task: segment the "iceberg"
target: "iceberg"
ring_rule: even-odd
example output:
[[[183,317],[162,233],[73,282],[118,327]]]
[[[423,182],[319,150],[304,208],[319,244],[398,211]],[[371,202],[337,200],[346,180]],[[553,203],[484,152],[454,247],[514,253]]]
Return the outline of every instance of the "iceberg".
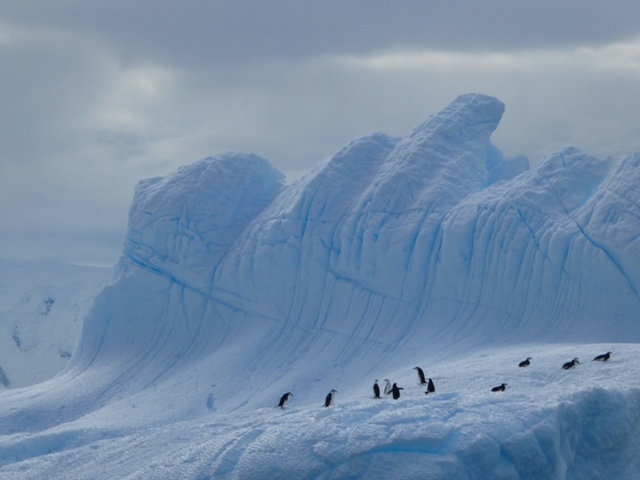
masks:
[[[357,478],[598,478],[631,478],[638,466],[640,394],[633,359],[638,354],[640,293],[640,153],[602,160],[568,146],[531,165],[524,156],[506,157],[490,140],[502,117],[505,105],[489,95],[461,95],[401,139],[376,132],[354,140],[292,184],[266,160],[255,155],[225,153],[184,166],[168,176],[140,181],[135,191],[123,252],[112,283],[96,296],[67,369],[53,379],[27,389],[0,393],[0,475],[29,479],[51,472],[76,478]],[[399,400],[374,400],[370,392],[375,378],[395,378],[405,390]],[[427,397],[415,381],[412,368],[420,362],[435,379],[438,392]],[[334,407],[321,409],[324,397],[332,388],[338,391]],[[589,362],[589,356],[613,350],[609,363]],[[562,362],[583,355],[575,371],[562,371]],[[294,394],[284,411],[274,408],[285,391]],[[490,386],[508,383],[505,392],[490,393]],[[518,362],[529,355],[533,365],[519,370]]]

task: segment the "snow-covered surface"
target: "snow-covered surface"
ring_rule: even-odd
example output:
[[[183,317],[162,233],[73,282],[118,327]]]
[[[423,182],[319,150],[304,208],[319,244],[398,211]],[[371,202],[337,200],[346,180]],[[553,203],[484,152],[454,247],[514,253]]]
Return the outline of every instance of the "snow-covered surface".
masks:
[[[113,268],[84,267],[44,261],[24,262],[0,260],[0,367],[6,378],[5,382],[0,381],[0,389],[25,387],[49,379],[62,370],[68,363],[81,330],[82,323],[96,295],[111,281]]]
[[[141,181],[136,190],[123,252],[113,282],[95,298],[69,366],[54,379],[26,389],[0,393],[0,475],[9,478],[147,478],[151,479],[290,478],[635,478],[640,462],[638,454],[640,391],[637,387],[640,326],[636,319],[640,304],[640,154],[600,160],[571,147],[550,154],[531,169],[524,157],[505,158],[490,140],[505,107],[492,96],[463,95],[401,139],[375,133],[355,140],[290,186],[267,161],[254,155],[225,154],[187,165],[167,177]],[[401,399],[372,399],[371,384],[386,377],[404,388]],[[425,396],[412,367],[421,365],[436,384],[436,393]],[[321,408],[329,390],[338,390],[334,407]],[[284,411],[274,407],[286,391],[294,394]],[[613,351],[610,362],[591,362],[595,354]],[[570,371],[560,367],[576,356],[582,362]],[[491,386],[508,383],[505,392],[492,393]],[[517,367],[526,356],[534,357],[529,368]]]

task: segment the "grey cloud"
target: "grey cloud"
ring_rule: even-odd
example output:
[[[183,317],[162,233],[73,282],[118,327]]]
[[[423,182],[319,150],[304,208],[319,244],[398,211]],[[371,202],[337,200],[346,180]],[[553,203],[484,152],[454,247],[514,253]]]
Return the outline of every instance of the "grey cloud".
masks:
[[[617,154],[640,148],[634,126],[640,124],[639,67],[600,69],[588,66],[588,56],[577,62],[569,48],[608,44],[638,35],[639,3],[622,1],[538,2],[493,1],[423,2],[350,1],[300,2],[277,0],[266,2],[231,1],[151,2],[9,0],[4,3],[0,26],[0,219],[0,255],[12,258],[42,258],[108,264],[118,260],[134,186],[142,178],[167,174],[179,165],[227,150],[258,153],[293,178],[355,137],[377,130],[400,136],[461,93],[476,91],[496,96],[506,103],[506,114],[493,139],[506,154],[526,153],[532,161],[567,143],[598,155]],[[366,56],[384,52],[419,52],[425,49],[445,56],[467,51],[469,55],[444,66],[432,59],[416,66],[376,69],[366,65]],[[491,65],[482,52],[501,52],[508,57],[504,64]],[[559,60],[546,61],[546,50],[559,53]],[[354,56],[364,56],[364,63],[349,61]],[[532,50],[541,52],[536,58],[527,54]]]
[[[9,162],[19,152],[21,162],[29,162],[44,156],[50,148],[68,148],[70,139],[86,126],[85,119],[93,104],[108,82],[108,75],[100,60],[100,53],[76,42],[80,39],[35,31],[26,32],[18,29],[7,34],[18,38],[4,46],[0,41],[0,61],[3,67],[0,73],[0,127],[2,134],[0,145],[0,156],[4,163]],[[39,141],[33,141],[34,133],[38,136]]]
[[[504,0],[481,2],[476,0],[440,1],[406,0],[394,2],[376,0],[304,2],[288,0],[253,1],[231,0],[177,2],[152,0],[130,2],[66,0],[51,2],[46,0],[27,2],[15,0],[6,3],[3,13],[6,19],[20,23],[47,25],[98,37],[116,49],[119,56],[136,62],[142,59],[196,67],[221,62],[234,63],[277,58],[292,60],[327,54],[364,54],[388,48],[436,49],[470,51],[501,51],[610,43],[639,35],[640,4],[633,0],[562,2],[555,0],[522,1]]]

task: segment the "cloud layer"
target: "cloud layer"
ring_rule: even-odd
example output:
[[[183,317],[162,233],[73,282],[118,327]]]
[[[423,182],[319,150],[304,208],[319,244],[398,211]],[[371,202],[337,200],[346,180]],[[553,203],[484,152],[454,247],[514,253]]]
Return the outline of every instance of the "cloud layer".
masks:
[[[507,111],[493,141],[507,154],[525,153],[533,161],[568,143],[599,156],[623,154],[640,149],[636,126],[640,123],[640,26],[640,5],[633,1],[534,2],[490,1],[427,2],[337,1],[308,3],[280,0],[271,2],[226,1],[216,2],[154,2],[7,1],[0,22],[0,89],[2,140],[0,144],[0,201],[4,223],[0,235],[0,256],[19,259],[46,258],[82,263],[114,264],[119,254],[134,185],[141,178],[166,174],[178,165],[227,150],[253,152],[267,158],[292,179],[354,137],[374,131],[401,135],[459,94],[473,91],[494,95],[506,103]]]

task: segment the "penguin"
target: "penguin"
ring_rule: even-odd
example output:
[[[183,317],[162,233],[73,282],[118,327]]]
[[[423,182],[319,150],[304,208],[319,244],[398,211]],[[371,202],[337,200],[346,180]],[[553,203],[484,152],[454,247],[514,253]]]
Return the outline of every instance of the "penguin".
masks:
[[[417,371],[421,385],[427,383],[424,372],[420,367],[414,367],[414,370],[418,370]]]
[[[386,395],[390,394],[392,387],[390,382],[388,379],[384,379],[385,383],[384,394]]]
[[[493,387],[491,390],[492,392],[505,391],[507,384],[505,383],[503,383],[499,386]]]
[[[378,384],[378,380],[376,379],[374,384],[373,386],[374,398],[381,398],[380,395],[380,388]]]
[[[277,406],[283,409],[284,409],[285,404],[288,402],[289,398],[293,396],[293,394],[289,392],[288,392],[284,394],[283,394]]]
[[[596,356],[593,360],[594,361],[608,361],[612,352],[607,352],[607,353]]]
[[[394,383],[392,388],[391,392],[393,395],[394,400],[396,400],[400,398],[400,390],[404,390],[404,388],[400,387],[398,387],[396,383]]]
[[[428,381],[428,385],[427,390],[424,395],[428,395],[430,393],[434,393],[435,391],[435,386],[431,378],[429,378]]]
[[[324,406],[325,408],[331,406],[333,403],[333,398],[335,393],[337,393],[337,391],[333,389],[327,394]]]
[[[527,357],[527,358],[519,363],[519,367],[528,367],[530,364],[530,360],[533,358],[531,357]]]
[[[563,369],[567,370],[574,367],[575,365],[579,364],[578,357],[577,357],[572,360],[572,361],[564,363],[562,367]]]

